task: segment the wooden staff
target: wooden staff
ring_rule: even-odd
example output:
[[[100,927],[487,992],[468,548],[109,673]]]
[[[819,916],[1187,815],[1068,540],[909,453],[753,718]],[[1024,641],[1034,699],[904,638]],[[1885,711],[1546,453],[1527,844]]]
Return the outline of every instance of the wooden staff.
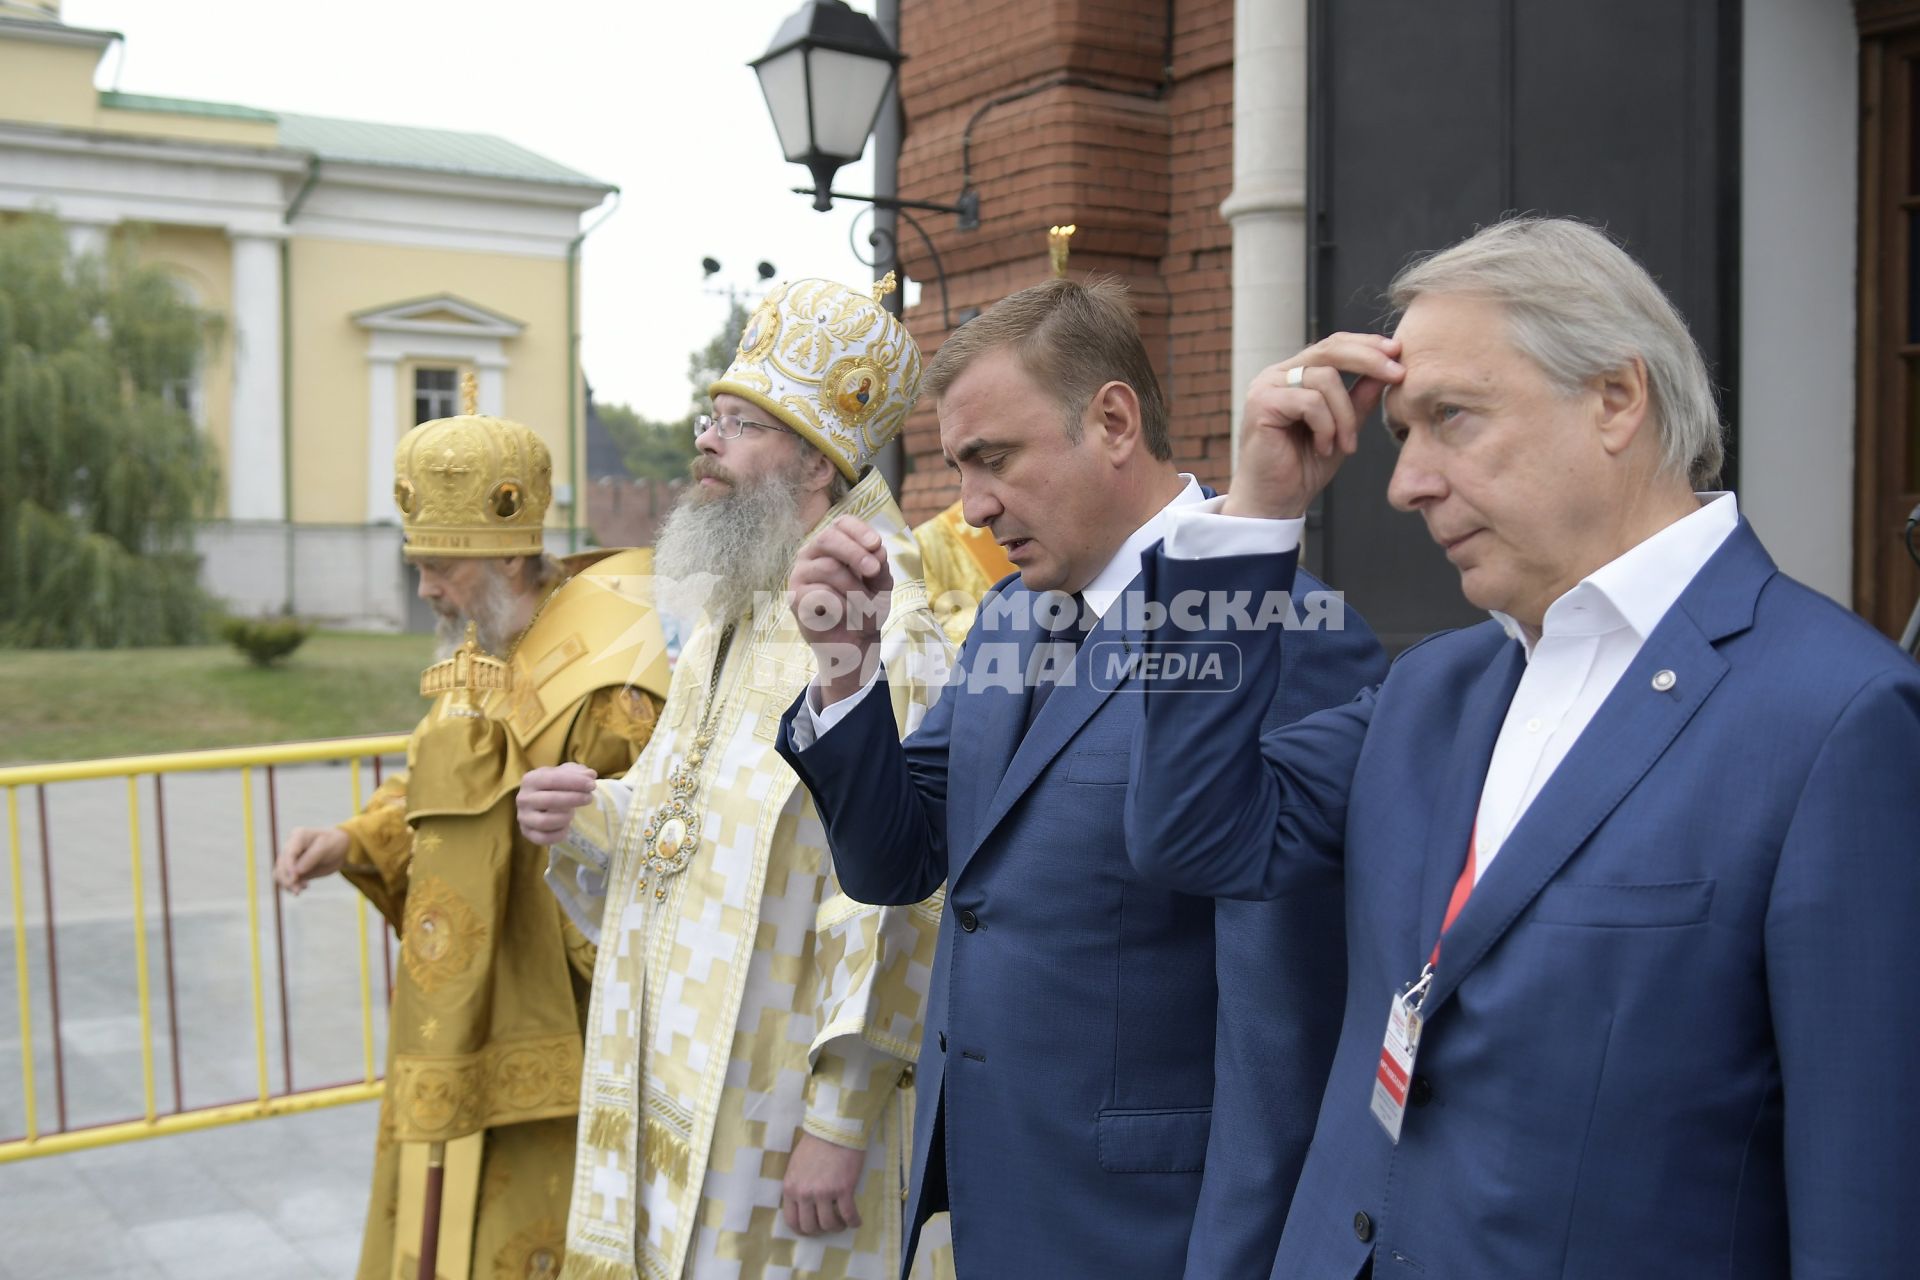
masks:
[[[444,1179],[445,1147],[444,1142],[434,1142],[429,1145],[423,1203],[421,1237],[417,1280],[437,1280],[437,1254]]]

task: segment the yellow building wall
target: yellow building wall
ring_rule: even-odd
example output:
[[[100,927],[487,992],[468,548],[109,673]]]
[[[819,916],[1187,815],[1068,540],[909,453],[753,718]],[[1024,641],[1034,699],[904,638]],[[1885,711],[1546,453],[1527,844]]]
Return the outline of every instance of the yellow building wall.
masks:
[[[228,509],[226,481],[231,454],[231,406],[233,381],[232,262],[231,244],[224,232],[217,229],[170,226],[146,226],[125,231],[139,247],[141,261],[161,265],[187,282],[199,306],[219,313],[223,330],[204,353],[199,388],[205,412],[205,431],[218,452],[222,476],[215,515],[225,517]]]
[[[98,106],[90,122],[93,128],[108,132],[206,142],[272,147],[278,144],[278,126],[276,122],[161,111],[134,111]]]
[[[372,334],[352,322],[353,313],[448,292],[526,325],[519,337],[505,341],[504,414],[538,432],[553,454],[556,484],[564,482],[568,466],[566,261],[299,237],[291,246],[293,520],[304,523],[356,523],[393,516],[391,506],[367,510],[370,372],[368,358]],[[397,432],[402,435],[411,423],[411,367],[404,359],[399,366]],[[566,528],[568,511],[556,501],[549,509],[548,525]],[[382,464],[381,491],[390,488],[390,459]],[[452,362],[428,358],[424,363],[441,366]]]
[[[0,38],[0,119],[81,128],[93,127],[99,110],[92,77],[101,53],[93,48],[55,45],[42,42]]]
[[[184,112],[126,110],[103,106],[92,81],[101,55],[95,48],[59,45],[28,39],[11,39],[0,33],[0,119],[125,134],[268,147],[278,145],[277,122]]]

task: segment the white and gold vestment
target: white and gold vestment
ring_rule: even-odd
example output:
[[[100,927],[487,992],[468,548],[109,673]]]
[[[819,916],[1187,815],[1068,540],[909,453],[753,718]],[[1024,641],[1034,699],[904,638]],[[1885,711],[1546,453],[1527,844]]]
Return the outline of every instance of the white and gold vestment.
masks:
[[[701,622],[680,655],[660,725],[628,775],[603,782],[553,853],[547,879],[574,920],[597,942],[565,1275],[576,1280],[681,1280],[681,1276],[890,1280],[898,1271],[912,1100],[911,1081],[937,933],[939,898],[906,909],[862,906],[841,893],[814,802],[773,748],[782,714],[814,676],[814,658],[783,598],[774,595],[737,620]],[[911,732],[940,693],[952,651],[928,609],[915,545],[881,477],[871,471],[824,520],[853,513],[884,538],[896,583],[880,646],[901,734]],[[790,1231],[781,1214],[782,1180],[798,1133],[867,1151],[857,1196],[861,1227],[808,1238]]]

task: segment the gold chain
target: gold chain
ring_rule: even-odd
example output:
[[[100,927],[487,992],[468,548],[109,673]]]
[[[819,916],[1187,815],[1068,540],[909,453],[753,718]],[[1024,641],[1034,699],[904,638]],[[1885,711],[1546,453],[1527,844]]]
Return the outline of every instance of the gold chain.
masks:
[[[697,816],[692,802],[699,787],[700,770],[717,732],[718,695],[722,676],[735,632],[735,623],[728,623],[719,637],[704,708],[688,756],[668,773],[668,799],[650,816],[643,834],[646,875],[661,882],[688,866],[697,845],[693,829]],[[664,883],[655,886],[656,901],[667,897]],[[650,882],[643,876],[638,889],[644,891]]]

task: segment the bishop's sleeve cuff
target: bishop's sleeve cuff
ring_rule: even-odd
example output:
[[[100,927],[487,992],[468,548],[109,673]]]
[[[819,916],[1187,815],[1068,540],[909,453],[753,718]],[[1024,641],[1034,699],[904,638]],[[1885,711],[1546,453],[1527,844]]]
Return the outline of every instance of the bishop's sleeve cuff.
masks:
[[[904,1082],[911,1079],[911,1067],[853,1034],[832,1039],[819,1051],[807,1083],[803,1131],[825,1141],[854,1150],[865,1150],[886,1108]]]
[[[570,920],[590,942],[598,945],[611,865],[618,838],[633,797],[633,787],[622,779],[602,778],[596,784],[592,802],[577,809],[565,837],[548,849],[548,863],[544,878]]]

